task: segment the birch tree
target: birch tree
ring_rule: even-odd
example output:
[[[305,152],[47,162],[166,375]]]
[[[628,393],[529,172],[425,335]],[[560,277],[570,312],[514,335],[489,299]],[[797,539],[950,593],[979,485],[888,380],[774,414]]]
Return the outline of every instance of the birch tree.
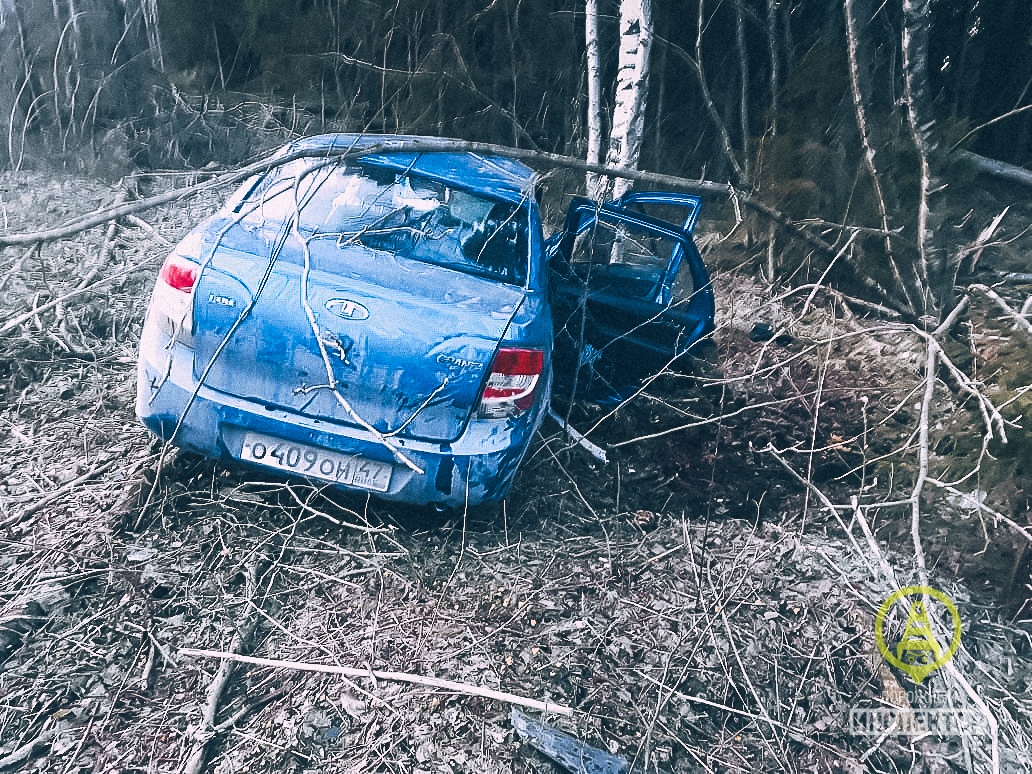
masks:
[[[608,164],[637,170],[641,149],[648,87],[649,57],[652,45],[653,29],[651,0],[620,0],[620,30],[619,67],[616,82],[614,112],[606,160]],[[613,184],[613,197],[619,197],[630,188],[631,182],[625,179],[618,179]]]
[[[598,22],[598,0],[586,0],[585,17],[585,30],[588,104],[587,111],[587,148],[586,159],[588,163],[597,164],[601,162],[602,134],[601,85],[601,63],[599,47]],[[586,190],[590,192],[595,190],[598,184],[598,176],[589,172],[586,176]]]

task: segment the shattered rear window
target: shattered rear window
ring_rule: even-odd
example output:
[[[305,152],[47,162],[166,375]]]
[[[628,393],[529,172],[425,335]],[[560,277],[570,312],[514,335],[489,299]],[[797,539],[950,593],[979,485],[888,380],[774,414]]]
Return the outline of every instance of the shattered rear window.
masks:
[[[526,284],[530,257],[528,234],[528,207],[494,199],[416,175],[370,165],[351,163],[329,163],[304,159],[283,166],[260,183],[247,199],[256,206],[243,221],[284,222],[299,212],[298,227],[304,238],[334,238],[342,249],[360,245],[373,250],[388,252],[399,257],[434,264],[516,285]]]

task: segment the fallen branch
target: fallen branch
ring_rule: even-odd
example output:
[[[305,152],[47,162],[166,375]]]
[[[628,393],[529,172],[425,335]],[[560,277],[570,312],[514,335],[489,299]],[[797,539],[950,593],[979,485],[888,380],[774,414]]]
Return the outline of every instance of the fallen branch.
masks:
[[[590,441],[555,413],[554,409],[549,406],[548,416],[561,426],[570,439],[587,451],[591,455],[603,463],[609,462],[605,451]]]
[[[293,234],[302,244],[304,261],[299,288],[300,294],[300,303],[311,329],[320,353],[327,379],[326,387],[330,390],[335,400],[348,416],[371,435],[394,456],[397,461],[403,464],[417,475],[423,475],[425,471],[401,450],[397,442],[382,433],[360,415],[338,389],[338,382],[316,317],[309,300],[310,293],[309,288],[311,269],[311,238],[305,238],[300,232],[298,225],[301,218],[299,186],[303,175],[298,175],[293,188],[295,212],[290,222],[290,228]]]
[[[930,408],[934,398],[937,362],[939,351],[938,344],[929,338],[925,370],[925,389],[921,404],[919,421],[918,474],[911,495],[911,532],[918,575],[921,585],[928,587],[929,582],[924,551],[920,535],[921,501],[922,490],[928,481]],[[995,774],[1000,771],[999,736],[999,723],[987,704],[957,667],[954,659],[948,659],[944,669],[961,687],[970,700],[976,705],[985,718],[991,730],[991,769]]]
[[[964,295],[939,326],[932,331],[932,335],[937,338],[948,333],[952,329],[960,315],[964,312],[970,302],[970,295]]]
[[[1032,171],[1013,165],[963,150],[956,150],[954,154],[974,165],[979,172],[1011,182],[1026,186],[1032,187]]]
[[[971,263],[968,271],[973,274],[983,252],[1009,210],[1011,205],[1008,205],[981,231],[973,242],[959,250],[955,259],[955,264],[958,270],[966,257],[971,254]]]
[[[763,451],[771,454],[777,462],[781,464],[790,475],[814,493],[836,520],[851,544],[857,555],[867,566],[873,577],[877,577],[878,572],[865,553],[860,547],[852,532],[839,515],[839,508],[834,505],[823,491],[810,480],[799,473],[784,459],[772,445],[768,445]]]
[[[31,757],[37,748],[51,743],[58,734],[59,730],[54,724],[51,727],[44,730],[36,737],[17,748],[7,755],[0,759],[0,769],[10,768],[19,765],[23,763]]]
[[[235,170],[196,184],[91,213],[56,227],[39,231],[0,235],[0,247],[11,245],[27,245],[64,239],[119,217],[136,214],[204,192],[239,183],[252,176],[303,158],[352,158],[387,152],[464,152],[493,155],[615,177],[697,193],[728,195],[729,184],[703,180],[693,180],[682,177],[588,162],[570,156],[493,144],[434,138],[411,138],[385,141],[358,149],[346,148],[336,151],[310,148],[267,157]],[[834,247],[806,230],[778,210],[752,197],[749,193],[731,188],[738,199],[751,209],[769,219],[813,247],[833,256],[836,251]]]
[[[149,232],[152,236],[166,246],[172,247],[173,243],[162,235],[149,223],[135,215],[128,215],[125,219],[130,223]]]
[[[233,675],[235,665],[234,660],[227,658],[221,664],[207,691],[200,724],[196,731],[194,747],[183,768],[183,774],[201,774],[208,757],[212,741],[232,728],[251,708],[246,707],[222,724],[216,722],[221,701]],[[230,645],[230,655],[239,656],[239,652],[249,647],[259,618],[249,613],[248,618],[235,632]],[[257,565],[253,564],[247,569],[248,602],[252,602],[257,592],[259,582]]]
[[[1030,336],[1032,336],[1032,324],[1022,315],[1017,312],[1000,296],[992,289],[982,284],[972,284],[970,288],[981,292],[985,295],[1004,311],[1004,313],[1014,321],[1017,327],[1021,329]]]
[[[962,502],[967,503],[997,520],[1005,523],[1032,543],[1032,533],[1027,527],[1023,526],[1012,519],[986,505],[970,495],[949,484],[928,476],[927,482],[945,490],[951,494],[963,498]]]
[[[408,673],[385,671],[246,656],[229,652],[182,648],[179,655],[223,659],[227,661],[276,668],[360,678],[369,677],[385,681],[406,683],[436,688],[460,694],[477,696],[510,704],[571,717],[574,710],[563,705],[522,697],[514,694],[454,681]]]
[[[94,291],[100,287],[116,280],[123,280],[129,275],[150,267],[157,258],[141,263],[122,272],[110,275],[94,282],[90,285],[83,287],[78,287],[49,302],[7,320],[0,328],[0,335],[6,333],[43,312],[53,309],[71,298]],[[165,256],[159,256],[162,260]]]
[[[113,251],[114,243],[114,239],[117,227],[116,221],[112,220],[108,225],[99,255],[87,273],[76,285],[76,289],[81,289],[91,284],[93,280],[110,257]],[[128,196],[124,191],[120,191],[115,199],[114,206],[117,206],[123,203]]]
[[[15,260],[8,271],[0,280],[0,290],[3,290],[9,280],[20,271],[24,263],[38,247],[38,244],[32,244]]]
[[[118,457],[110,460],[105,463],[95,466],[89,471],[68,482],[23,510],[21,513],[15,515],[0,523],[0,530],[9,529],[40,510],[49,504],[90,479],[115,467],[118,463],[122,462],[122,458]]]

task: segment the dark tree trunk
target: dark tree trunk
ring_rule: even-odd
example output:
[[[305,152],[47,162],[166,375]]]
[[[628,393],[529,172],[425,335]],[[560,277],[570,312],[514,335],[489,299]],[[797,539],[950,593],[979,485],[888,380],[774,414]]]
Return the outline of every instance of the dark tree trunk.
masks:
[[[904,0],[903,59],[905,90],[904,95],[909,123],[920,166],[918,223],[919,271],[924,287],[923,307],[926,313],[933,314],[951,304],[953,278],[943,244],[944,234],[945,183],[942,178],[945,155],[939,139],[929,78],[929,44],[931,21],[930,0]]]

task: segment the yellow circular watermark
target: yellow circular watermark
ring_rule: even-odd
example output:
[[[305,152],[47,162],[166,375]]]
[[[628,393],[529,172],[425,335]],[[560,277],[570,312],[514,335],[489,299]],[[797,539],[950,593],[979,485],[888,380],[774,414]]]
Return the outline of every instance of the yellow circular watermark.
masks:
[[[927,586],[915,585],[900,589],[889,595],[881,605],[876,615],[874,630],[875,640],[880,652],[887,662],[909,675],[918,685],[929,675],[950,661],[959,647],[962,633],[961,620],[957,607],[949,597],[941,591]],[[886,642],[884,631],[885,619],[895,604],[910,597],[917,597],[910,604],[902,637],[893,650]],[[947,648],[937,641],[933,634],[926,604],[931,599],[936,600],[947,610],[952,620],[952,636]]]

